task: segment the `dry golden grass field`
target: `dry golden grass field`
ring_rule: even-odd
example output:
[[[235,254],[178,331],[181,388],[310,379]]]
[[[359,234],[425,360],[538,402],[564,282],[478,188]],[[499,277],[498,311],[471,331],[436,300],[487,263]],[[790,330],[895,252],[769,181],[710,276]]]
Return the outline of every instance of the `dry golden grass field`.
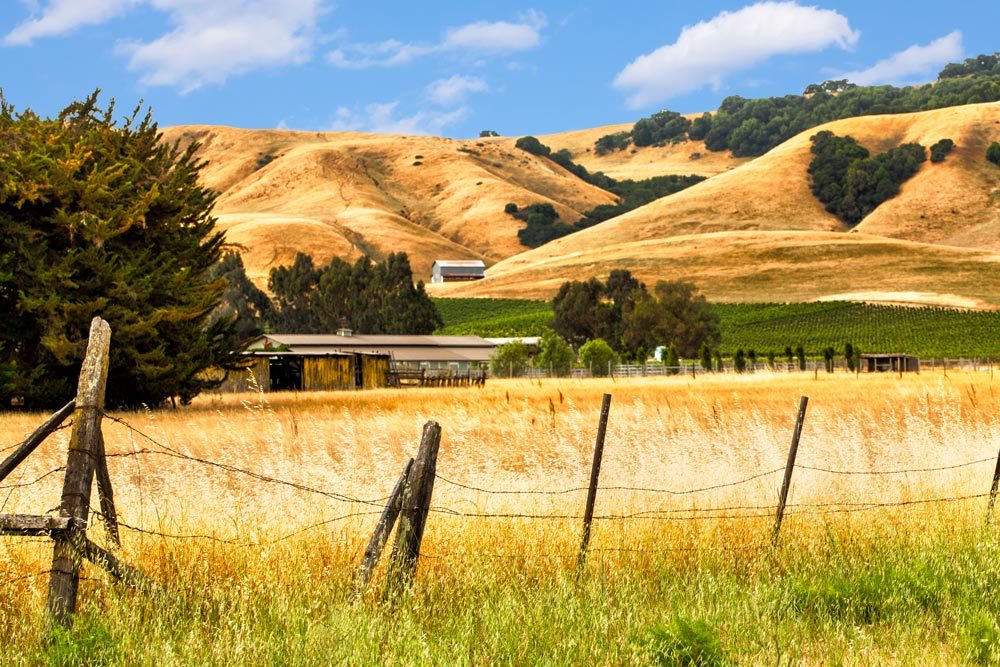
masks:
[[[993,530],[984,530],[987,497],[1000,443],[1000,379],[989,373],[926,373],[909,376],[775,374],[617,380],[492,381],[483,389],[383,390],[349,393],[206,396],[179,410],[117,414],[137,430],[106,420],[104,429],[123,534],[122,556],[163,585],[153,596],[122,590],[86,566],[74,639],[44,640],[44,606],[51,547],[47,539],[5,538],[0,542],[0,664],[638,664],[673,664],[684,651],[715,646],[719,659],[748,664],[955,664],[1000,658],[1000,554]],[[351,579],[383,501],[430,418],[444,428],[432,508],[413,591],[403,600],[381,601],[378,576],[365,600],[350,601]],[[0,486],[2,512],[46,512],[57,506],[68,431],[59,431]],[[577,580],[576,553],[601,395],[614,395],[586,573]],[[799,396],[811,397],[780,546],[769,549],[769,533]],[[9,414],[0,417],[5,444],[14,444],[39,423],[43,415]],[[329,492],[329,497],[193,461],[190,456]]]

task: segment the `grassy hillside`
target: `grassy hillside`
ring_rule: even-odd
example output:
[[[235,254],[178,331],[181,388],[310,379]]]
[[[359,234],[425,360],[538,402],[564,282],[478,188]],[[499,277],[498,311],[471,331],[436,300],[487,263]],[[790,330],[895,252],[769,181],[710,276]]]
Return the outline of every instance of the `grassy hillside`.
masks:
[[[831,302],[782,304],[773,303],[714,304],[713,308],[720,318],[723,341],[720,350],[729,357],[738,349],[755,350],[762,359],[769,350],[781,357],[786,346],[803,345],[809,354],[817,356],[826,346],[834,346],[839,354],[848,342],[866,352],[904,352],[926,357],[1000,357],[1000,311],[976,311],[935,307],[920,307],[835,301]],[[544,331],[552,315],[550,302],[507,299],[435,299],[446,323],[441,333],[492,336],[538,336]]]
[[[200,157],[208,161],[201,182],[220,193],[215,210],[230,242],[245,247],[244,259],[251,277],[261,283],[272,266],[290,263],[296,251],[307,250],[322,264],[337,255],[350,261],[365,253],[379,259],[389,252],[407,251],[418,277],[427,278],[434,259],[482,259],[490,264],[525,250],[516,236],[521,223],[504,213],[504,205],[512,201],[520,206],[541,202],[552,204],[563,219],[573,221],[597,205],[616,203],[612,195],[586,183],[547,160],[502,145],[431,137],[254,130],[201,126],[184,126],[165,129],[166,141],[201,142]]]
[[[606,276],[613,268],[627,268],[647,282],[682,274],[700,286],[713,301],[757,301],[763,295],[792,302],[860,292],[925,292],[941,295],[945,304],[949,295],[1000,306],[1000,285],[993,270],[1000,247],[1000,170],[985,162],[986,145],[1000,137],[1000,102],[910,114],[854,118],[821,126],[837,134],[853,136],[874,153],[911,140],[928,146],[942,138],[952,138],[958,147],[943,163],[926,162],[895,198],[880,206],[851,231],[823,208],[810,191],[807,169],[811,156],[808,131],[754,161],[611,220],[501,262],[489,270],[487,280],[440,290],[440,296],[489,296],[550,297],[563,280]],[[991,251],[975,253],[954,246]]]
[[[841,300],[872,300],[980,307],[1000,306],[1000,253],[915,243],[856,233],[810,232],[762,232],[757,231],[691,235],[627,243],[598,244],[595,237],[591,248],[547,256],[547,249],[571,238],[561,239],[492,267],[483,281],[431,285],[433,296],[478,296],[550,299],[564,281],[594,276],[604,280],[613,268],[626,268],[647,284],[678,277],[695,283],[710,300],[724,302],[772,300],[792,302],[836,297]]]

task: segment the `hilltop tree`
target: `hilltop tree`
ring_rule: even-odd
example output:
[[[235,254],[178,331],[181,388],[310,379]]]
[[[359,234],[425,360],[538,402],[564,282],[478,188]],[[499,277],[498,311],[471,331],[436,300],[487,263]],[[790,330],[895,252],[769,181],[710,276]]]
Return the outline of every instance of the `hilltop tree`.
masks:
[[[99,108],[97,91],[82,101],[72,103],[55,118],[43,118],[30,111],[18,112],[0,96],[0,272],[0,365],[12,370],[0,393],[0,401],[9,404],[15,396],[32,408],[60,405],[73,395],[92,317],[102,316],[113,330],[106,397],[109,406],[157,405],[174,396],[186,402],[214,382],[204,373],[210,367],[232,368],[235,339],[231,321],[225,318],[209,319],[223,297],[224,281],[211,279],[211,269],[220,260],[223,237],[210,213],[216,196],[197,182],[202,164],[195,157],[196,143],[184,150],[163,142],[150,112],[141,117],[138,109],[116,124],[114,104]]]

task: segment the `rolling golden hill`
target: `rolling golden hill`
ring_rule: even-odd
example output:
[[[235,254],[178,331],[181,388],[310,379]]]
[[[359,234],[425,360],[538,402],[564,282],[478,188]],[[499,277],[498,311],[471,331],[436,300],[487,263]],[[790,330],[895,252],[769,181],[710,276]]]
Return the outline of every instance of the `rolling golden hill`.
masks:
[[[377,258],[396,251],[408,252],[416,275],[425,279],[435,258],[479,258],[490,264],[525,250],[516,237],[522,223],[503,212],[505,204],[552,203],[565,221],[578,219],[583,211],[615,200],[613,195],[583,182],[549,161],[503,145],[429,137],[239,129],[207,126],[181,126],[164,129],[165,141],[200,142],[199,156],[208,163],[203,171],[203,183],[220,193],[215,211],[230,243],[242,245],[249,277],[262,284],[271,266],[290,263],[297,251],[309,252],[320,265],[336,255],[351,261],[365,253]]]
[[[549,298],[564,279],[606,275],[613,268],[630,268],[646,281],[680,277],[694,281],[713,298],[723,300],[812,299],[836,294],[917,292],[921,301],[962,297],[1000,305],[1000,280],[994,277],[1000,246],[1000,170],[985,161],[986,146],[1000,137],[1000,102],[908,114],[862,117],[833,122],[799,135],[754,160],[629,213],[499,263],[488,271],[486,280],[462,286],[443,286],[440,295],[530,295]],[[951,138],[957,146],[943,163],[926,162],[895,198],[876,209],[852,231],[823,208],[810,192],[807,167],[811,157],[809,136],[822,129],[853,136],[875,154],[910,140],[928,146],[943,138]]]
[[[703,141],[687,141],[660,147],[652,146],[615,151],[604,155],[597,155],[594,151],[594,143],[602,136],[631,129],[632,124],[623,124],[538,136],[539,140],[554,150],[567,149],[572,153],[574,161],[584,166],[591,172],[602,171],[615,179],[633,179],[637,180],[671,174],[684,175],[693,174],[710,177],[723,173],[750,161],[751,158],[735,158],[728,152],[713,152],[706,149]],[[701,114],[692,114],[692,118]]]

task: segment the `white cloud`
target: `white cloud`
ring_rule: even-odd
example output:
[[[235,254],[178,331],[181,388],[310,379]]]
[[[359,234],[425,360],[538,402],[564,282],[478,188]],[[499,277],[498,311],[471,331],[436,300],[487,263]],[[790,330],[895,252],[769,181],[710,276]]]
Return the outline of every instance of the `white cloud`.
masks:
[[[83,26],[100,24],[127,12],[141,0],[52,0],[43,8],[33,3],[28,7],[32,12],[32,18],[19,24],[5,36],[4,41],[7,45],[18,46],[30,45],[35,39],[67,34]]]
[[[628,100],[629,107],[638,108],[710,85],[718,88],[726,75],[748,69],[776,55],[819,51],[832,46],[848,50],[858,41],[859,33],[851,29],[847,18],[835,11],[802,6],[794,2],[777,2],[769,1],[754,4],[734,12],[725,11],[706,21],[683,28],[676,42],[661,47],[637,58],[620,72],[614,80],[614,87],[635,91]]]
[[[45,7],[34,12],[37,16],[17,26],[4,37],[8,45],[25,45],[40,37],[66,34],[82,26],[101,24],[139,5],[147,5],[167,15],[172,28],[168,33],[149,41],[124,40],[117,45],[118,52],[128,57],[128,68],[142,73],[141,81],[146,84],[176,86],[187,92],[211,83],[221,83],[230,76],[262,67],[301,63],[309,59],[316,39],[316,24],[323,0],[284,0],[280,3],[264,0],[50,0]]]
[[[211,83],[221,83],[229,77],[262,67],[302,63],[310,58],[320,0],[284,0],[280,5],[266,0],[149,0],[154,7],[168,13],[176,27],[170,32],[149,42],[122,42],[117,49],[129,57],[129,68],[143,73],[141,80],[144,84],[178,86],[185,93]]]
[[[541,12],[531,11],[519,16],[518,22],[475,22],[447,30],[442,42],[432,44],[406,43],[393,39],[376,43],[348,45],[334,50],[327,55],[328,62],[336,67],[348,69],[363,69],[375,67],[391,67],[408,63],[418,58],[435,53],[456,52],[475,54],[504,54],[530,50],[540,43],[542,30],[547,22]]]
[[[421,111],[407,117],[396,117],[398,102],[383,103],[367,105],[363,113],[357,113],[343,106],[337,110],[335,119],[330,126],[330,131],[360,131],[390,134],[425,135],[441,135],[446,127],[462,119],[468,113],[464,107],[450,111]]]
[[[477,22],[448,30],[442,46],[446,50],[464,50],[491,53],[508,53],[533,49],[540,41],[540,31],[547,24],[544,15],[533,10],[520,17],[520,23],[512,23],[504,21],[496,22]]]
[[[960,59],[963,54],[962,33],[956,30],[925,45],[914,45],[887,58],[864,70],[845,73],[835,77],[841,79],[847,79],[859,85],[892,84],[903,84],[917,79],[925,81],[931,79],[943,65]]]
[[[450,106],[465,100],[470,93],[479,92],[485,92],[489,90],[487,83],[482,78],[462,75],[455,75],[448,78],[436,80],[427,86],[427,96],[430,101],[441,106]]]

